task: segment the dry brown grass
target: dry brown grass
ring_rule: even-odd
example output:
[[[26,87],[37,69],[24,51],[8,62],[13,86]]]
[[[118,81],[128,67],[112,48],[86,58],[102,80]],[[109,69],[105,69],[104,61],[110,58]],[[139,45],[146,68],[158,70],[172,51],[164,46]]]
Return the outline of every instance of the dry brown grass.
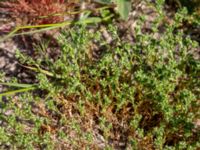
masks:
[[[13,2],[12,1],[2,2],[0,4],[1,8],[0,9],[4,11],[9,13],[12,18],[15,19],[17,23],[21,25],[26,24],[36,25],[37,24],[43,24],[56,23],[64,21],[64,17],[63,13],[70,10],[75,7],[76,3],[76,1],[70,1],[66,2],[63,0],[17,0]],[[59,14],[57,15],[55,17],[55,14]],[[46,16],[44,17],[42,19],[42,16]]]

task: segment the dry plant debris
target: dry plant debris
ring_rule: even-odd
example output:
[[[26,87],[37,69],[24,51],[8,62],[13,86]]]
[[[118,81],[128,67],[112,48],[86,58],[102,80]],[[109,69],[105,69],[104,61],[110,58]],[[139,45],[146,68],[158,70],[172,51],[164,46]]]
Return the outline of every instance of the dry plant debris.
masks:
[[[12,1],[2,2],[0,3],[1,5],[1,10],[6,12],[9,13],[12,18],[16,20],[17,24],[22,25],[27,25],[27,24],[31,25],[46,24],[63,22],[65,18],[64,12],[65,14],[67,10],[68,11],[72,11],[75,6],[77,5],[76,1],[69,1],[65,2],[64,0],[17,0],[13,2]]]

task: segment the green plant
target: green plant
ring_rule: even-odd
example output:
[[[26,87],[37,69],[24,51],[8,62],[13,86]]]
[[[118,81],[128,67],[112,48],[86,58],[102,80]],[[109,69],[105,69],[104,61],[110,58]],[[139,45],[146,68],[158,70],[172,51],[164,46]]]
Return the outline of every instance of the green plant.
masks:
[[[185,22],[187,22],[187,24],[185,24],[186,27],[190,29],[192,25],[193,26],[197,26],[197,29],[200,23],[200,4],[198,0],[188,0],[190,1],[186,0],[167,0],[166,2],[172,6],[173,7],[177,5],[177,9],[178,8],[180,9],[184,7],[186,8],[190,15],[185,18]],[[189,27],[186,26],[189,24]],[[175,3],[176,5],[174,5]]]
[[[144,33],[142,27],[145,20],[143,16],[138,21],[135,29],[134,44],[119,37],[118,28],[111,24],[106,27],[107,31],[112,37],[112,44],[107,44],[100,30],[94,33],[87,30],[88,27],[78,25],[68,30],[63,30],[58,39],[60,47],[58,56],[54,59],[48,56],[47,50],[37,49],[42,51],[37,57],[33,58],[18,51],[16,56],[23,65],[31,71],[35,72],[37,91],[20,94],[16,97],[7,97],[7,101],[2,100],[3,111],[0,115],[5,125],[0,128],[0,137],[2,139],[2,147],[8,144],[11,148],[26,149],[36,148],[43,149],[54,149],[58,147],[61,149],[99,149],[102,144],[104,149],[118,149],[116,148],[129,149],[197,149],[199,146],[199,127],[195,127],[195,122],[199,118],[200,98],[199,81],[200,71],[200,62],[194,53],[199,47],[198,43],[185,36],[183,32],[177,29],[183,22],[184,18],[187,14],[185,9],[177,13],[172,24],[168,24],[164,25],[165,31],[157,37],[159,26],[163,19],[164,14],[161,10],[161,5],[164,1],[160,0],[156,8],[160,14],[153,24],[151,33]],[[93,56],[96,42],[102,52],[96,59]],[[28,85],[19,84],[18,87],[30,87]],[[7,83],[7,85],[14,86],[15,84]]]
[[[131,9],[131,2],[132,4],[131,0],[94,0],[97,2],[105,4],[111,4],[112,2],[116,4],[117,6],[117,10],[121,17],[123,19],[127,20],[128,18],[129,13]]]

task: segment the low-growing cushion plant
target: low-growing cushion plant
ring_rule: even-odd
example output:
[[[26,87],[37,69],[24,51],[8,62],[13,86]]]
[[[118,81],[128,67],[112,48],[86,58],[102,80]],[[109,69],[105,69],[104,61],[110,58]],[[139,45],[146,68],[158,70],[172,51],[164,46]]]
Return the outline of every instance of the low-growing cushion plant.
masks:
[[[40,52],[38,56],[34,58],[21,53],[18,51],[16,55],[24,66],[29,69],[35,71],[35,78],[37,82],[34,85],[38,90],[2,99],[1,104],[2,109],[1,115],[0,140],[2,148],[19,149],[117,149],[137,149],[135,150],[152,149],[164,150],[187,149],[193,150],[200,148],[199,136],[200,130],[196,123],[200,116],[199,107],[200,92],[199,88],[200,84],[200,63],[199,58],[195,52],[199,47],[199,44],[188,37],[182,32],[177,29],[185,14],[178,13],[175,17],[175,22],[169,25],[165,25],[165,32],[156,37],[158,30],[158,24],[157,20],[152,28],[152,32],[147,34],[142,32],[142,18],[135,30],[134,43],[127,41],[123,41],[118,35],[118,29],[110,25],[107,28],[108,32],[112,37],[112,43],[108,44],[104,39],[100,31],[94,33],[87,30],[87,27],[77,26],[69,30],[63,31],[58,39],[60,47],[58,55],[51,58],[48,52],[44,50]],[[94,44],[98,44],[100,53],[96,59],[93,58],[93,53]]]

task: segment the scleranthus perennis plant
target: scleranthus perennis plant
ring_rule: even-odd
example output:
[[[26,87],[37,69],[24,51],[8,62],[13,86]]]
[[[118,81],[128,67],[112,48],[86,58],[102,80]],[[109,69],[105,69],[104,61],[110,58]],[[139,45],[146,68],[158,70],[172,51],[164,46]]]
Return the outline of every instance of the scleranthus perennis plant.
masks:
[[[200,80],[197,78],[200,73],[200,62],[190,53],[197,48],[199,44],[189,38],[184,38],[182,31],[175,34],[172,32],[179,23],[181,19],[172,26],[167,26],[165,31],[158,40],[153,35],[157,32],[141,34],[141,26],[137,26],[137,30],[135,34],[135,43],[123,42],[117,34],[118,30],[111,25],[107,30],[115,38],[112,47],[106,45],[103,54],[96,60],[92,59],[91,53],[92,49],[91,45],[93,40],[104,42],[101,32],[92,33],[87,31],[85,27],[78,26],[62,32],[58,40],[61,48],[59,57],[55,60],[46,58],[46,54],[41,53],[40,58],[31,62],[29,57],[19,53],[17,55],[21,62],[31,66],[36,63],[39,68],[31,69],[39,72],[36,76],[39,88],[47,93],[53,99],[60,98],[54,103],[58,103],[63,99],[59,106],[53,105],[64,114],[62,110],[69,110],[69,101],[73,102],[72,113],[66,117],[65,120],[70,120],[70,115],[75,119],[75,112],[78,112],[81,121],[80,126],[85,126],[84,120],[90,118],[99,126],[100,133],[105,140],[120,142],[124,140],[133,148],[140,149],[173,149],[194,149],[198,147],[199,143],[199,132],[193,123],[197,120],[199,107],[198,101],[200,96],[199,88]],[[85,132],[76,126],[77,131],[82,135]],[[70,137],[80,145],[80,139]],[[115,147],[115,145],[108,144],[107,146]],[[119,137],[117,140],[115,134]],[[44,68],[44,70],[39,69]]]
[[[36,52],[34,57],[28,56],[18,50],[16,56],[22,66],[32,72],[35,79],[32,84],[18,84],[15,82],[22,82],[20,78],[14,79],[9,83],[4,78],[4,74],[0,75],[1,84],[0,85],[11,87],[9,91],[5,90],[0,96],[7,96],[5,100],[1,100],[2,111],[0,111],[0,118],[3,125],[0,128],[0,149],[134,149],[141,150],[145,149],[154,150],[180,150],[194,150],[200,147],[199,139],[200,131],[199,121],[200,99],[199,81],[200,71],[200,63],[199,58],[195,52],[199,49],[199,44],[186,36],[184,32],[177,28],[184,23],[184,19],[187,15],[185,9],[176,14],[174,20],[171,24],[162,25],[163,30],[160,34],[159,25],[163,23],[163,17],[165,13],[161,11],[164,0],[159,0],[156,9],[160,15],[156,18],[152,24],[152,30],[147,32],[143,31],[143,27],[146,22],[143,15],[135,26],[134,41],[127,41],[119,34],[121,30],[116,27],[113,23],[105,28],[107,32],[112,38],[112,42],[108,43],[102,30],[88,31],[88,26],[82,26],[79,24],[69,29],[61,30],[57,40],[59,48],[54,56],[49,54],[46,47],[43,44],[44,49],[35,47]],[[97,43],[101,53],[96,53],[96,47]],[[9,97],[10,94],[17,94],[17,97]],[[100,142],[96,140],[100,138]]]
[[[0,9],[10,14],[12,18],[14,18],[18,24],[22,25],[23,24],[29,24],[33,25],[38,24],[45,24],[63,22],[64,20],[64,16],[62,15],[51,16],[51,15],[56,14],[60,14],[64,13],[66,10],[70,10],[73,6],[72,3],[74,4],[74,2],[65,2],[64,0],[17,0],[13,2],[9,1],[7,2],[1,2],[1,7]],[[43,16],[48,16],[46,17],[40,18]]]

